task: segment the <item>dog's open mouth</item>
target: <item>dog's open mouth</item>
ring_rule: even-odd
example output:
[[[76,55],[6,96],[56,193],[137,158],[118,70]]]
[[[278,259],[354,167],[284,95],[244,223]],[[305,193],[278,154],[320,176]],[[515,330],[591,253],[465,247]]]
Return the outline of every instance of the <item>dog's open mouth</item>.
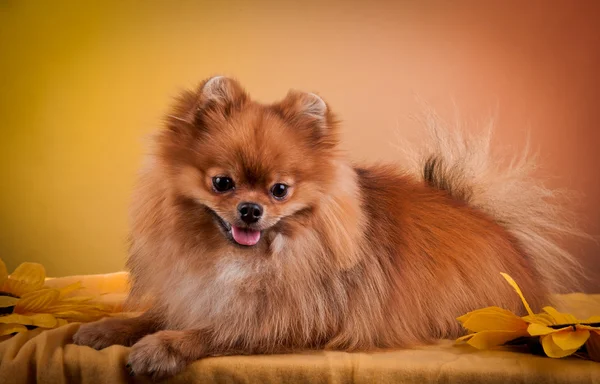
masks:
[[[231,231],[232,237],[235,242],[241,245],[247,246],[251,246],[256,245],[259,241],[261,237],[261,231],[255,230],[248,228],[243,228],[235,226],[231,226]]]
[[[215,212],[210,209],[208,209],[218,223],[228,239],[233,242],[239,245],[246,246],[253,246],[257,244],[260,240],[261,236],[261,231],[249,228],[245,228],[231,225],[224,220]]]

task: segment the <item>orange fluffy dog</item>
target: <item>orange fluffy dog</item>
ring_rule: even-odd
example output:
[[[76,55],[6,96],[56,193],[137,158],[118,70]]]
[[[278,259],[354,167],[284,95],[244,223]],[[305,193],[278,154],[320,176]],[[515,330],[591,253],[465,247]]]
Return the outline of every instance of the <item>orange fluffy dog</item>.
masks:
[[[546,302],[558,275],[576,267],[570,255],[552,241],[553,235],[571,232],[571,226],[560,218],[558,207],[545,199],[552,193],[533,182],[525,173],[531,164],[522,158],[502,173],[487,161],[488,141],[477,142],[444,133],[433,119],[429,125],[438,139],[416,172],[391,166],[357,166],[349,162],[338,148],[338,125],[328,105],[314,93],[291,92],[281,101],[267,106],[253,101],[235,80],[217,76],[204,81],[195,92],[184,92],[167,118],[166,129],[157,134],[155,151],[141,178],[133,201],[130,257],[128,263],[133,285],[130,302],[150,297],[153,307],[138,319],[111,319],[81,326],[73,341],[99,349],[114,344],[131,345],[130,367],[135,373],[161,378],[179,373],[188,363],[207,356],[274,353],[320,348],[350,351],[408,347],[442,338],[455,338],[463,332],[455,317],[480,307],[494,305],[522,313],[522,303],[499,273],[506,272],[518,282],[534,308]]]

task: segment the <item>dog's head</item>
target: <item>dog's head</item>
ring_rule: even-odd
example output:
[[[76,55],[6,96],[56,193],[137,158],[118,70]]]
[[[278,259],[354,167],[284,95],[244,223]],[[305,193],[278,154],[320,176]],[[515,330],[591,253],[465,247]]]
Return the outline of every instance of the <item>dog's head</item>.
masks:
[[[334,188],[333,182],[335,170],[333,162],[336,157],[338,139],[334,117],[324,100],[312,93],[292,91],[281,101],[268,105],[254,102],[236,81],[227,77],[217,76],[204,81],[196,92],[186,92],[181,95],[173,111],[167,118],[167,128],[159,138],[159,154],[168,165],[175,192],[203,207],[213,220],[214,226],[233,244],[244,247],[251,247],[259,244],[268,231],[284,230],[286,221],[293,221],[318,208],[319,201]]]

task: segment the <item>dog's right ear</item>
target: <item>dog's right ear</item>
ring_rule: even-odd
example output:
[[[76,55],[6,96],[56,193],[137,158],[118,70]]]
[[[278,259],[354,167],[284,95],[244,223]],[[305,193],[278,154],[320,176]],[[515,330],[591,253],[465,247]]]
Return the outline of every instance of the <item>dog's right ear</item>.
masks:
[[[196,124],[198,119],[212,112],[223,117],[227,117],[235,107],[236,109],[245,103],[248,98],[247,94],[238,82],[230,78],[223,76],[214,76],[203,81],[196,92],[188,91],[182,92],[177,99],[173,108],[171,114],[167,115],[167,122],[170,128],[179,131],[183,128],[188,128]]]
[[[202,110],[210,108],[220,108],[225,111],[229,109],[233,106],[239,106],[247,100],[247,94],[238,82],[224,76],[216,76],[205,80],[201,86],[199,91],[198,110]]]

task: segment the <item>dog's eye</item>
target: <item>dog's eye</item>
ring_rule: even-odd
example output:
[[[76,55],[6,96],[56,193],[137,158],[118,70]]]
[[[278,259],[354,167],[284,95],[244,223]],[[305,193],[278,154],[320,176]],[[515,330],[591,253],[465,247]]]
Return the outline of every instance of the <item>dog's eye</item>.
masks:
[[[288,186],[284,184],[280,183],[276,183],[278,184],[273,185],[271,189],[271,194],[277,199],[283,199],[288,193]]]
[[[228,177],[218,176],[212,179],[214,189],[218,192],[226,192],[233,189],[235,185],[232,179]]]

